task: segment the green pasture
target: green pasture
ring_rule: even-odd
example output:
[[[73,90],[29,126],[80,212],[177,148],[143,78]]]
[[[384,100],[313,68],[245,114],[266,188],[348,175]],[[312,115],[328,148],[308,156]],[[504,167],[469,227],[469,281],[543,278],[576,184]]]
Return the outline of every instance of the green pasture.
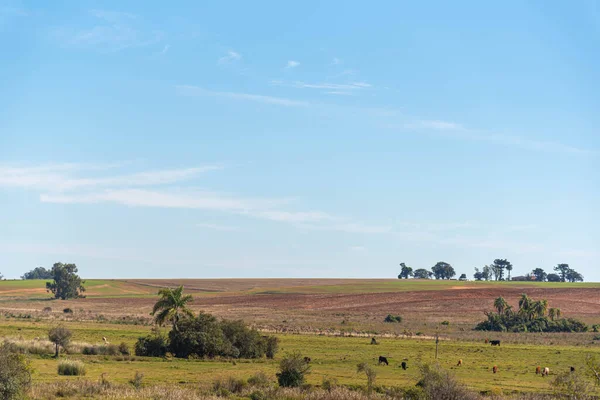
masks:
[[[373,365],[377,373],[377,384],[388,386],[409,386],[415,384],[419,373],[418,366],[422,363],[433,363],[435,359],[435,341],[423,339],[380,339],[380,345],[371,345],[369,338],[335,337],[307,335],[280,335],[281,349],[275,360],[238,360],[234,363],[229,360],[171,360],[137,357],[135,361],[119,361],[119,357],[74,355],[69,357],[83,360],[87,367],[87,378],[95,380],[103,373],[107,374],[109,380],[125,383],[137,372],[144,373],[146,383],[187,384],[207,384],[220,377],[234,376],[246,379],[260,370],[274,377],[279,359],[286,353],[296,351],[312,359],[312,371],[308,378],[309,383],[320,384],[324,378],[336,379],[340,384],[361,385],[365,383],[364,376],[356,373],[356,364],[365,361]],[[502,389],[506,393],[520,391],[548,391],[550,378],[537,377],[534,372],[537,365],[550,368],[552,374],[567,371],[571,365],[583,372],[586,353],[600,356],[600,346],[553,346],[543,343],[532,345],[503,344],[499,348],[481,343],[441,340],[439,346],[439,363],[444,367],[451,370],[459,379],[475,390],[481,391]],[[80,322],[70,322],[66,324],[74,332],[73,341],[100,343],[104,335],[112,343],[127,342],[132,348],[136,338],[149,332],[149,327]],[[25,338],[45,337],[49,326],[47,322],[0,320],[0,336],[20,337]],[[51,381],[59,379],[80,379],[75,377],[59,377],[56,372],[57,361],[49,357],[31,356],[34,369],[34,381]],[[390,362],[390,366],[377,366],[378,355],[386,356]],[[398,366],[406,358],[409,369],[404,371]],[[491,370],[493,365],[498,365],[499,373],[493,374]],[[458,359],[463,359],[463,367],[456,367]]]

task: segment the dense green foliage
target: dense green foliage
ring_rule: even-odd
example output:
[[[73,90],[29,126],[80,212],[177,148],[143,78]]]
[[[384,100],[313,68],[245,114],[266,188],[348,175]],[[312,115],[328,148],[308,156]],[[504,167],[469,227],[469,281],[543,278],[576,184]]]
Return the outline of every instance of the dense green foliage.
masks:
[[[29,388],[31,384],[31,369],[29,364],[23,355],[13,352],[9,344],[4,344],[0,346],[0,399],[16,399],[23,398],[25,393]]]
[[[413,270],[412,268],[405,265],[405,263],[400,263],[401,271],[399,275],[398,274],[398,279],[407,279],[411,276],[413,276]]]
[[[135,344],[134,351],[137,356],[159,357],[163,357],[168,350],[167,342],[167,338],[157,329],[153,329],[151,334],[143,337],[139,337]]]
[[[52,270],[48,269],[46,269],[43,267],[36,267],[36,268],[28,272],[24,273],[21,277],[21,279],[25,280],[44,279],[53,279]]]
[[[415,279],[428,279],[432,277],[433,275],[433,273],[425,269],[421,268],[414,271],[413,275]]]
[[[435,279],[449,279],[453,278],[456,274],[456,273],[453,267],[449,264],[445,262],[441,261],[434,266],[431,269]]]
[[[560,309],[554,308],[548,309],[548,304],[546,300],[535,301],[524,293],[519,301],[519,307],[518,311],[514,311],[512,307],[501,296],[494,301],[495,312],[486,312],[487,320],[481,322],[475,328],[476,330],[493,331],[524,332],[584,332],[588,330],[587,325],[580,321],[569,318],[560,318]]]
[[[223,356],[237,358],[259,358],[267,354],[269,349],[269,355],[273,356],[277,350],[274,340],[261,336],[257,330],[250,328],[242,321],[217,320],[214,316],[201,312],[197,317],[180,321],[178,330],[173,329],[169,334],[169,351],[178,357],[188,357],[192,355],[200,357],[208,357]]]
[[[58,374],[65,376],[81,376],[86,374],[86,371],[84,363],[78,360],[61,360],[58,365]]]
[[[401,323],[402,321],[402,317],[399,315],[394,315],[388,314],[384,320],[384,322],[391,323]]]
[[[46,282],[46,288],[48,291],[53,293],[55,298],[63,300],[84,297],[80,294],[85,291],[83,284],[85,283],[77,274],[77,266],[74,264],[55,263],[51,270],[53,282]]]

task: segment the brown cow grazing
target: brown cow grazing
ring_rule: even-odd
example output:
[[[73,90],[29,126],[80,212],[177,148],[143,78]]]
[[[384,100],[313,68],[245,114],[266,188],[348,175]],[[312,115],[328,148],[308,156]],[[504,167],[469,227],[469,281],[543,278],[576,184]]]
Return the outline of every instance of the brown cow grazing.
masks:
[[[545,367],[542,372],[542,376],[545,377],[543,376],[548,376],[550,371],[548,367]]]
[[[460,366],[458,367],[462,366],[463,362],[462,359],[459,359],[457,365],[458,366]]]
[[[570,368],[570,372],[575,372],[575,367],[571,366]]]
[[[489,339],[486,338],[485,340],[485,344],[488,344],[489,343]]]
[[[541,366],[537,366],[536,369],[535,374],[536,372],[536,376],[537,375],[541,374]]]
[[[496,374],[498,372],[498,368],[495,364],[492,369],[494,374]]]
[[[379,356],[378,363],[380,365],[382,364],[389,365],[387,358],[383,356]]]

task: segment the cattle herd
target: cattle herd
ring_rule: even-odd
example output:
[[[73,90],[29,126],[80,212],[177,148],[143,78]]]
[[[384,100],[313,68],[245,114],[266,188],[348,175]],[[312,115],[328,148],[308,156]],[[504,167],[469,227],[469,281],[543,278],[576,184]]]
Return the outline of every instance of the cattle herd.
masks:
[[[540,375],[543,377],[548,376],[551,370],[547,367],[542,368],[541,366],[537,366],[535,372],[536,375]],[[384,356],[378,356],[378,365],[389,365],[388,357]],[[500,346],[501,340],[493,340],[485,339],[485,344],[491,344],[491,346]],[[407,358],[399,366],[404,370],[408,369]],[[492,366],[492,372],[495,374],[499,372],[499,369],[497,365]],[[463,360],[459,359],[457,363],[457,367],[461,367],[463,364]],[[378,344],[375,338],[371,338],[371,344]],[[571,366],[570,369],[571,372],[575,372],[575,367]]]

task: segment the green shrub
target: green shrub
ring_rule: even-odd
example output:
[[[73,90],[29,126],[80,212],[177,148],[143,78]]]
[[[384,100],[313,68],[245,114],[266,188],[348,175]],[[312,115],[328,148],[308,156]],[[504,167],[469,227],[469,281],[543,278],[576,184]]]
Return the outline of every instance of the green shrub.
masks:
[[[445,320],[441,322],[441,325],[445,325],[446,326],[450,325],[450,322],[446,320]]]
[[[595,324],[593,325],[592,326],[592,331],[596,333],[599,332],[600,332],[600,324]]]
[[[83,376],[86,372],[84,363],[80,361],[76,360],[61,360],[58,365],[58,374],[66,376]]]
[[[266,336],[265,339],[266,346],[265,351],[266,357],[270,359],[273,359],[279,348],[279,340],[277,337],[273,336]]]
[[[250,400],[267,400],[269,397],[263,392],[259,390],[255,390],[257,391],[253,391],[249,396]]]
[[[248,384],[254,387],[267,387],[270,385],[270,381],[266,374],[261,371],[248,378]]]
[[[129,347],[125,342],[121,342],[119,346],[118,345],[118,350],[121,355],[130,355],[130,351]]]
[[[398,315],[393,315],[389,314],[385,317],[384,322],[389,323],[401,323],[402,321],[402,317]]]
[[[241,394],[244,389],[247,385],[246,380],[235,378],[231,376],[225,379],[219,379],[213,382],[213,391],[218,395],[223,393],[230,394],[230,393]]]
[[[281,371],[276,374],[279,385],[283,387],[298,387],[305,383],[305,375],[310,372],[310,366],[298,352],[296,352],[285,356],[281,361],[279,367]]]
[[[134,350],[136,356],[161,357],[165,356],[167,352],[167,345],[166,338],[158,330],[154,330],[150,335],[143,337],[138,338]]]
[[[29,389],[31,385],[31,369],[27,360],[23,355],[13,352],[7,344],[0,345],[0,399],[15,399],[22,398]]]
[[[600,335],[597,335],[593,336],[592,340],[596,341],[600,340]]]
[[[458,382],[450,372],[444,370],[438,366],[433,366],[425,365],[421,367],[421,377],[416,386],[421,388],[424,394],[424,398],[428,400],[440,399],[449,400],[474,400],[479,398],[476,394],[467,390],[465,386]]]

